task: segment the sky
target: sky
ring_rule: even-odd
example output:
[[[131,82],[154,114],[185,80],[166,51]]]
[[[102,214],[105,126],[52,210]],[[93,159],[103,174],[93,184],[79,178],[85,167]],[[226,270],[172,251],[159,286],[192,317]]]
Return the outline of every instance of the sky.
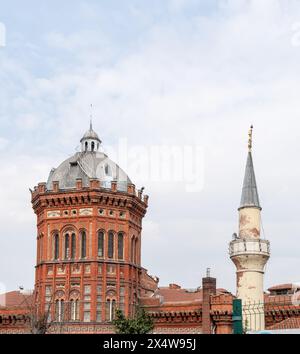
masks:
[[[148,211],[143,221],[142,244],[142,264],[151,274],[160,277],[160,286],[176,283],[188,288],[198,288],[208,266],[219,287],[235,292],[235,268],[228,255],[228,245],[238,227],[238,209],[247,154],[248,128],[253,123],[253,156],[262,212],[264,235],[271,243],[271,256],[266,269],[265,288],[280,283],[299,282],[300,256],[299,230],[300,168],[299,159],[300,139],[300,0],[122,0],[8,1],[0,0],[0,224],[0,287],[7,290],[17,289],[20,285],[33,289],[36,248],[36,219],[31,207],[29,188],[47,180],[50,170],[75,152],[92,114],[94,127],[103,142],[103,146],[126,171],[137,187],[143,186],[150,197]],[[137,166],[139,161],[156,148],[175,148],[173,157],[161,163],[160,156]],[[171,172],[156,178],[143,168],[147,165]],[[127,166],[117,151],[124,141],[130,156]],[[190,162],[200,168],[195,174],[188,166]],[[188,152],[181,158],[183,150]]]

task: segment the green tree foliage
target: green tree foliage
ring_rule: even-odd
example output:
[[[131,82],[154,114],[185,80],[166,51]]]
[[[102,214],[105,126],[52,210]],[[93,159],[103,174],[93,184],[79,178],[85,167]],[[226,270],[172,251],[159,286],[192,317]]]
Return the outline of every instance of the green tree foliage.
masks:
[[[121,310],[116,310],[116,316],[113,322],[116,328],[116,333],[123,334],[146,334],[152,331],[154,327],[154,324],[152,319],[144,310],[139,308],[136,312],[135,316],[132,318],[126,318]]]

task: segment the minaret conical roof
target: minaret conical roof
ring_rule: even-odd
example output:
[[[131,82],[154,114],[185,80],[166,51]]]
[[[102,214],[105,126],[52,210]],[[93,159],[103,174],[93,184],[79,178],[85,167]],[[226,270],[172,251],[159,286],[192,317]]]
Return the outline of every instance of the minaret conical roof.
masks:
[[[260,206],[258,193],[255,175],[253,163],[252,154],[250,150],[248,153],[244,179],[241,199],[240,206],[240,208],[247,207],[256,207],[261,208]]]
[[[254,169],[252,155],[252,138],[253,126],[251,126],[248,134],[249,138],[248,143],[248,154],[246,166],[244,179],[241,199],[240,208],[247,207],[256,207],[261,208],[260,206],[258,193]]]

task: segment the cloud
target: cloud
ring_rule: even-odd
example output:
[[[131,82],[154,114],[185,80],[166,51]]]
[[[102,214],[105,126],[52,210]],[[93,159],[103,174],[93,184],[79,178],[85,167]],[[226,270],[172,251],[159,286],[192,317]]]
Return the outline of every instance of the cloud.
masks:
[[[79,26],[69,31],[52,30],[41,34],[42,40],[38,45],[38,51],[28,52],[26,61],[0,49],[1,68],[0,99],[1,136],[7,156],[2,156],[10,169],[3,173],[1,185],[10,179],[18,188],[1,189],[10,211],[6,211],[7,206],[0,206],[0,213],[5,216],[4,224],[10,225],[19,217],[15,230],[9,232],[23,246],[34,231],[34,219],[25,192],[28,187],[46,179],[50,169],[72,154],[88,124],[90,112],[89,105],[93,103],[94,127],[106,145],[118,145],[118,138],[127,138],[130,146],[137,145],[148,147],[163,144],[182,146],[187,144],[203,146],[205,158],[203,191],[189,194],[182,183],[161,183],[147,180],[141,181],[150,195],[149,209],[144,222],[144,240],[142,246],[144,266],[161,278],[163,284],[175,281],[187,287],[197,286],[208,265],[218,277],[220,286],[234,290],[235,273],[226,251],[232,235],[237,229],[237,212],[246,157],[247,131],[250,124],[254,124],[254,159],[266,230],[273,251],[266,280],[266,286],[282,281],[287,282],[296,278],[300,263],[293,257],[298,250],[297,233],[300,167],[297,163],[299,147],[299,65],[300,47],[293,45],[293,24],[300,20],[300,6],[298,2],[266,1],[219,1],[210,11],[192,2],[169,1],[170,9],[161,16],[156,8],[147,12],[143,6],[137,4],[126,13],[128,26],[127,35],[120,36],[119,28],[121,21],[116,8],[111,24],[96,26],[99,17],[87,10],[82,13],[91,21],[91,27]],[[38,60],[43,63],[41,73],[36,73],[30,66]],[[27,288],[33,285],[33,272],[22,281]],[[6,240],[1,239],[3,249],[10,253],[12,245]],[[11,267],[12,279],[17,283],[19,268]],[[21,256],[24,262],[32,262],[32,252]],[[93,4],[97,10],[112,16],[110,11]],[[280,257],[285,257],[286,267],[280,271]],[[0,261],[1,268],[10,261],[6,258]],[[49,12],[49,21],[57,17],[54,12]],[[25,178],[20,178],[20,171],[25,171]],[[14,286],[6,275],[10,288]],[[114,26],[119,30],[109,33]]]
[[[0,136],[0,151],[5,149],[7,146],[9,142],[8,139],[2,138]]]

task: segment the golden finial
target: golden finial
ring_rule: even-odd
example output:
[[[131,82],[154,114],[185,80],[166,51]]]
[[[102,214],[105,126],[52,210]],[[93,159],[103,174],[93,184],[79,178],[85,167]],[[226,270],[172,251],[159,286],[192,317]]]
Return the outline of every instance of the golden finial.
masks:
[[[252,149],[252,137],[253,129],[253,125],[251,125],[251,126],[248,133],[249,138],[248,141],[248,149],[250,153]]]

